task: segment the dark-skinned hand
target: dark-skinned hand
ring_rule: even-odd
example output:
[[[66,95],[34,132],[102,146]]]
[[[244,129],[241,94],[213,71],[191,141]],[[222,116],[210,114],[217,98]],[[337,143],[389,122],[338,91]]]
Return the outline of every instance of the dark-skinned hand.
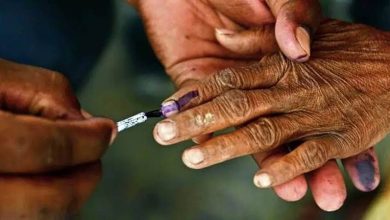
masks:
[[[109,119],[95,118],[80,110],[80,106],[66,78],[62,75],[49,70],[25,65],[21,65],[0,59],[0,134],[0,173],[39,173],[52,171],[94,161],[99,160],[105,150],[116,134],[116,124]]]
[[[227,67],[237,67],[255,63],[265,54],[281,50],[292,60],[301,62],[307,60],[310,56],[310,35],[314,33],[321,17],[318,1],[258,1],[244,0],[224,1],[218,0],[202,1],[198,0],[190,1],[171,0],[167,1],[149,0],[134,0],[129,2],[135,5],[143,18],[151,42],[158,56],[165,67],[168,74],[179,88],[183,88]],[[315,199],[318,205],[325,210],[334,210],[341,206],[346,197],[346,188],[341,174],[335,161],[330,161],[307,178]],[[369,190],[360,184],[359,177],[356,173],[355,165],[359,162],[364,162],[373,167],[376,182],[370,190],[374,189],[379,183],[379,172],[376,155],[372,149],[359,155],[344,160],[345,166],[357,188],[364,191]],[[274,187],[275,193],[286,201],[295,201],[300,199],[306,194],[307,186],[306,179],[302,175],[287,183]],[[260,165],[282,156],[285,152],[275,152],[270,155],[262,153],[253,154],[256,162]],[[200,143],[208,140],[212,135],[206,134],[192,138],[195,142]],[[373,159],[367,162],[367,158]]]
[[[93,191],[100,180],[102,175],[100,162],[91,164],[87,164],[53,174],[25,175],[10,175],[0,174],[0,219],[30,219],[34,220],[45,219],[76,219],[77,215]]]
[[[265,56],[259,63],[245,67],[228,68],[215,74],[200,82],[181,89],[168,99],[178,100],[187,93],[195,91],[199,94],[184,109],[188,109],[157,124],[154,132],[155,138],[160,144],[168,145],[180,142],[201,135],[231,127],[240,126],[236,131],[221,135],[186,150],[183,155],[183,161],[189,167],[197,169],[204,168],[237,157],[258,153],[264,155],[277,154],[263,164],[261,169],[255,176],[254,181],[257,186],[264,187],[276,186],[288,182],[301,175],[317,169],[335,159],[344,159],[366,151],[364,155],[345,165],[353,181],[358,188],[368,191],[376,187],[378,180],[377,167],[377,163],[370,147],[377,143],[388,134],[390,126],[389,110],[390,106],[390,35],[367,26],[329,20],[322,23],[312,45],[311,59],[304,63],[293,62],[281,54]],[[323,177],[312,172],[310,179],[316,183],[324,181]],[[290,153],[282,154],[287,150],[283,146],[291,143],[297,146]],[[342,204],[332,204],[319,204],[321,208],[330,207],[333,211]],[[333,162],[334,169],[328,166],[326,172],[329,176],[338,174],[328,170],[337,170],[337,164]],[[344,191],[336,191],[328,193],[339,197]],[[316,189],[312,188],[314,197],[318,196]],[[262,161],[267,156],[260,156],[257,161]],[[327,182],[332,185],[338,182]],[[340,176],[331,180],[339,180]]]

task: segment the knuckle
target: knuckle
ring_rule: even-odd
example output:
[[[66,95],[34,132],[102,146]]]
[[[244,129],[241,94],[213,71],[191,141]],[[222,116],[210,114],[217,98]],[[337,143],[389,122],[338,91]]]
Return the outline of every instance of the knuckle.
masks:
[[[215,76],[216,83],[217,81],[223,89],[233,89],[240,88],[243,84],[243,78],[240,73],[236,69],[232,68],[228,68],[218,72]]]
[[[248,128],[244,130],[248,140],[252,143],[248,143],[252,148],[255,152],[267,150],[277,145],[278,143],[278,137],[277,130],[274,124],[271,120],[267,119],[260,119],[260,120],[252,125],[247,127]]]
[[[367,149],[367,146],[370,146],[370,144],[366,142],[362,139],[362,132],[354,131],[349,131],[351,132],[343,133],[339,134],[336,140],[338,144],[337,145],[337,155],[334,155],[343,158],[349,157],[355,155],[355,154]]]
[[[246,116],[250,110],[251,102],[250,98],[247,95],[244,91],[238,90],[231,90],[226,93],[226,94],[215,99],[216,104],[217,102],[218,110],[228,119],[237,120],[237,118],[242,118]]]
[[[225,160],[230,158],[234,158],[236,154],[235,147],[235,145],[231,144],[235,142],[233,138],[234,137],[229,136],[227,137],[225,137],[217,139],[217,144],[215,144],[216,148],[212,150],[209,151],[211,157],[218,157],[222,160]]]
[[[328,149],[323,146],[313,142],[310,147],[304,149],[299,155],[297,159],[299,160],[302,167],[306,167],[307,171],[309,171],[318,167],[326,162],[329,158]]]
[[[284,78],[289,74],[290,74],[297,64],[296,64],[292,61],[286,57],[284,55],[282,52],[280,52],[275,54],[269,55],[265,55],[260,61],[260,67],[268,66],[270,68],[267,68],[267,72],[262,74],[270,75],[274,76],[273,78],[275,79],[274,83],[277,84],[281,84],[282,83]],[[287,77],[290,78],[292,77]]]

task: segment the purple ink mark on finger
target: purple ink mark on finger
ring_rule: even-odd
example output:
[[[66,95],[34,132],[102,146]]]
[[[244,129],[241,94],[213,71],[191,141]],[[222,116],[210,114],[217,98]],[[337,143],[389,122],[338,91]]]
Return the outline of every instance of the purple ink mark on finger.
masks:
[[[198,91],[194,91],[190,92],[180,98],[179,99],[177,102],[178,104],[179,110],[182,108],[195,98],[199,96],[199,95]]]
[[[374,159],[371,155],[367,154],[366,153],[365,157],[358,161],[356,165],[356,168],[358,172],[359,178],[360,183],[364,186],[365,190],[370,191],[372,191],[375,187],[375,168],[374,163],[375,163]]]
[[[192,91],[181,97],[178,101],[174,100],[169,100],[163,103],[161,107],[161,112],[164,117],[168,117],[179,112],[180,110],[192,100],[197,97],[198,97],[198,92],[196,91]]]
[[[161,108],[161,112],[164,117],[168,117],[174,114],[179,112],[179,105],[176,100],[171,100],[162,104]]]

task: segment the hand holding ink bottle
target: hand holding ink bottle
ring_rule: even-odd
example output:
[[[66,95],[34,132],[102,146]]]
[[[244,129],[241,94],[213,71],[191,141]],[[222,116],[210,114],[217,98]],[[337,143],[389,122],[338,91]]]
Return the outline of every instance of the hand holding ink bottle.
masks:
[[[198,96],[198,92],[194,91],[188,93],[176,101],[177,100],[170,100],[164,103],[159,109],[147,112],[142,112],[128,118],[120,121],[117,123],[118,131],[119,132],[123,131],[129,128],[133,127],[137,125],[145,122],[150,118],[166,118],[178,112],[187,104],[194,98]]]

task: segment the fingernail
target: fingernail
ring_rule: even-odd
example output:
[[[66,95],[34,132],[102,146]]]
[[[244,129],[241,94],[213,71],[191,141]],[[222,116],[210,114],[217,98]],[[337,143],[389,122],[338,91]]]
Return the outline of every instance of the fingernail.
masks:
[[[168,100],[162,103],[161,107],[161,111],[162,113],[165,117],[169,117],[176,114],[180,112],[180,110],[195,98],[199,96],[199,95],[198,91],[192,91],[187,93],[181,97],[176,101],[177,100]]]
[[[116,128],[112,130],[111,138],[110,141],[109,145],[112,145],[115,140],[117,136],[117,134],[118,132]]]
[[[201,150],[196,148],[194,149],[190,149],[185,152],[185,156],[184,157],[186,161],[184,162],[188,162],[192,164],[193,165],[197,165],[204,161],[204,156]]]
[[[162,103],[161,107],[161,111],[164,117],[169,117],[178,113],[179,112],[179,108],[178,103],[174,100],[169,100],[163,103]]]
[[[116,138],[118,133],[118,130],[116,125],[114,122],[113,128],[111,134],[110,142],[109,145],[112,145]]]
[[[93,117],[92,115],[83,109],[81,109],[81,114],[87,119],[89,119]]]
[[[176,127],[174,122],[170,121],[163,121],[159,123],[158,122],[157,127],[158,137],[163,141],[168,141],[173,139],[176,135]]]
[[[221,35],[227,36],[231,36],[235,34],[236,32],[233,31],[228,29],[219,28],[215,28],[215,30],[216,34]]]
[[[366,158],[358,162],[357,161],[356,168],[358,172],[360,182],[366,191],[372,191],[376,186],[375,181],[376,183],[375,176],[375,170],[374,163],[373,159],[371,155],[366,155],[365,154]]]
[[[298,55],[296,59],[299,62],[307,61],[310,56],[310,36],[306,29],[302,27],[298,27],[296,30],[296,38],[298,41],[303,51],[302,54]]]
[[[272,183],[270,175],[269,175],[265,173],[261,173],[261,174],[255,176],[254,181],[255,185],[261,188],[265,188],[270,187]]]

